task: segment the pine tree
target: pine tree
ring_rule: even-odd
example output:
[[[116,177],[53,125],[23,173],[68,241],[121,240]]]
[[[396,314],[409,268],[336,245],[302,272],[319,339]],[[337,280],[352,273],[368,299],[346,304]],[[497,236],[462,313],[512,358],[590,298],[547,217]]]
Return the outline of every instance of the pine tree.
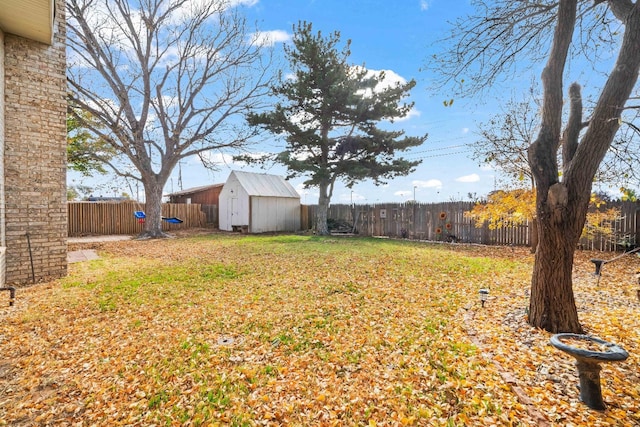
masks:
[[[291,78],[280,79],[280,84],[272,89],[274,94],[285,101],[277,103],[272,111],[249,114],[248,119],[249,124],[260,127],[276,135],[283,135],[286,140],[286,149],[271,159],[288,167],[289,177],[306,176],[305,187],[319,187],[317,230],[318,234],[328,234],[327,212],[336,181],[341,180],[350,188],[359,181],[371,178],[377,184],[384,183],[386,179],[410,174],[420,162],[395,157],[396,153],[422,144],[427,137],[406,137],[403,130],[384,130],[377,126],[382,121],[392,121],[407,116],[414,104],[402,102],[416,82],[398,83],[380,90],[380,84],[385,78],[384,72],[374,73],[361,66],[350,65],[347,61],[350,54],[350,41],[339,51],[340,33],[334,32],[326,38],[319,32],[313,33],[311,23],[301,22],[294,28],[293,45],[285,47],[285,55],[294,74]]]

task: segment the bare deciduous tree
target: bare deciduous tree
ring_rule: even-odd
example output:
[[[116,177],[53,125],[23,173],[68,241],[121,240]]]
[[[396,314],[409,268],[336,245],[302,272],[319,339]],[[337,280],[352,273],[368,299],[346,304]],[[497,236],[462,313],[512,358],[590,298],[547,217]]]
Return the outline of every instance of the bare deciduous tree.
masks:
[[[69,64],[67,76],[71,102],[90,114],[94,121],[81,123],[101,140],[112,145],[118,156],[114,159],[100,159],[118,175],[141,181],[145,191],[147,216],[143,236],[153,238],[165,236],[161,229],[161,202],[163,189],[172,171],[181,159],[214,150],[232,150],[248,145],[252,131],[243,125],[243,115],[260,106],[269,86],[268,68],[270,55],[250,32],[236,1],[224,0],[201,1],[196,0],[67,0]],[[127,168],[122,161],[134,166]]]
[[[521,188],[528,187],[535,188],[535,182],[529,165],[527,150],[535,138],[540,122],[540,106],[534,98],[527,101],[509,100],[500,108],[500,112],[492,116],[485,122],[479,124],[479,138],[470,144],[471,158],[492,166],[503,175],[497,182],[507,188]],[[628,111],[614,140],[596,175],[594,183],[608,186],[617,193],[621,188],[637,188],[640,184],[640,171],[637,166],[640,162],[640,129],[635,123],[640,122],[636,108],[628,107]],[[585,106],[585,111],[591,111],[591,106]],[[559,162],[562,163],[562,155],[559,151]]]
[[[501,108],[501,112],[493,116],[485,123],[479,125],[480,133],[480,138],[471,145],[473,157],[493,166],[507,177],[506,187],[519,189],[526,188],[533,190],[535,186],[535,181],[528,162],[527,149],[535,137],[535,133],[539,122],[535,104],[533,100],[525,101],[515,101],[511,99]],[[530,218],[529,234],[532,254],[536,250],[538,239],[537,221],[534,213]]]
[[[527,149],[533,140],[538,124],[538,117],[531,102],[510,100],[501,107],[501,111],[493,116],[486,122],[479,124],[479,138],[469,145],[472,152],[472,158],[493,166],[506,176],[506,182],[501,182],[508,188],[535,188],[534,180],[529,167],[527,157]]]
[[[543,92],[539,132],[528,150],[528,159],[536,185],[536,211],[539,239],[532,278],[529,323],[552,332],[582,332],[575,303],[572,285],[573,256],[585,222],[593,181],[601,163],[609,151],[623,119],[622,114],[636,84],[640,65],[640,2],[629,0],[599,0],[493,1],[477,0],[478,15],[460,23],[461,27],[453,33],[451,49],[441,58],[436,58],[447,82],[455,81],[466,93],[478,93],[518,64],[521,68],[528,58],[532,64],[546,56],[546,62],[541,77]],[[577,58],[597,64],[603,49],[611,49],[618,44],[619,48],[613,69],[607,74],[590,117],[584,119],[580,84],[574,83],[569,86],[569,114],[563,130],[563,95],[565,88],[566,69],[571,59]]]

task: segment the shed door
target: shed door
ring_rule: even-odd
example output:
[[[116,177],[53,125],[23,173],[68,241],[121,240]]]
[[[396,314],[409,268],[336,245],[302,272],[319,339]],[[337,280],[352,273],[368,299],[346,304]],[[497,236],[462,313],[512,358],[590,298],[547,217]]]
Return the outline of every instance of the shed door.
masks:
[[[238,210],[239,206],[237,197],[233,197],[229,200],[231,200],[231,220],[230,222],[231,226],[240,226],[245,225],[247,224],[242,224],[241,218]]]

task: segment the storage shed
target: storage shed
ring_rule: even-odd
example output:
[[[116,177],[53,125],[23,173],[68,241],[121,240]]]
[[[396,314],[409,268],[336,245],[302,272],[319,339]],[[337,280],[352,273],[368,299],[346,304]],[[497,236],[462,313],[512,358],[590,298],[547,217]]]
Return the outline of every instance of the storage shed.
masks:
[[[169,197],[169,203],[178,203],[212,205],[218,205],[218,198],[224,184],[220,183],[221,184],[216,184],[190,188],[166,195]]]
[[[296,231],[300,229],[300,197],[296,190],[282,176],[236,171],[232,171],[223,187],[219,197],[219,229],[226,231],[243,231],[251,233],[257,233],[287,231]]]
[[[195,187],[165,195],[169,198],[169,203],[180,204],[199,204],[206,217],[207,224],[212,225],[217,228],[219,227],[218,216],[219,195],[224,184],[222,183],[217,184]]]

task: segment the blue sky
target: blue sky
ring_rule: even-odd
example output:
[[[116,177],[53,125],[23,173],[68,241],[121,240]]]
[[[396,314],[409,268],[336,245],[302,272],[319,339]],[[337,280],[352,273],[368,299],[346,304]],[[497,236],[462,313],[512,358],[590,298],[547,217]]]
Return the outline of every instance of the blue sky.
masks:
[[[362,182],[349,189],[338,182],[331,203],[367,203],[400,202],[415,198],[420,202],[434,202],[454,200],[466,200],[468,192],[482,196],[494,189],[495,172],[480,165],[470,157],[468,145],[476,139],[477,124],[497,112],[493,100],[487,99],[487,104],[456,99],[453,106],[445,107],[442,102],[451,97],[448,93],[436,94],[428,90],[433,76],[420,70],[426,59],[434,50],[432,42],[444,36],[449,22],[469,11],[469,1],[424,0],[403,0],[394,2],[380,0],[244,0],[244,9],[250,22],[256,22],[260,30],[278,35],[278,42],[273,46],[280,56],[294,24],[301,20],[311,21],[314,29],[327,34],[335,30],[340,31],[342,40],[352,39],[350,63],[363,65],[372,70],[385,70],[406,80],[414,79],[418,82],[411,94],[411,100],[415,102],[415,109],[410,118],[396,124],[410,135],[430,134],[427,141],[421,146],[403,155],[409,159],[422,159],[422,163],[413,174],[389,181],[387,185],[377,187],[370,182]],[[287,171],[279,166],[263,169],[234,164],[227,159],[217,172],[206,171],[196,158],[183,160],[165,187],[165,193],[181,190],[178,177],[181,173],[182,189],[215,183],[224,182],[232,169],[239,169],[285,175]],[[299,191],[303,203],[312,204],[317,202],[317,189],[302,190],[303,178],[290,180]],[[284,146],[283,142],[272,139],[262,141],[254,148],[257,152]],[[72,184],[84,181],[71,172],[69,179]],[[109,178],[96,178],[95,184],[107,183]],[[102,195],[114,195],[105,189]],[[123,189],[129,193],[137,193],[131,189]]]

